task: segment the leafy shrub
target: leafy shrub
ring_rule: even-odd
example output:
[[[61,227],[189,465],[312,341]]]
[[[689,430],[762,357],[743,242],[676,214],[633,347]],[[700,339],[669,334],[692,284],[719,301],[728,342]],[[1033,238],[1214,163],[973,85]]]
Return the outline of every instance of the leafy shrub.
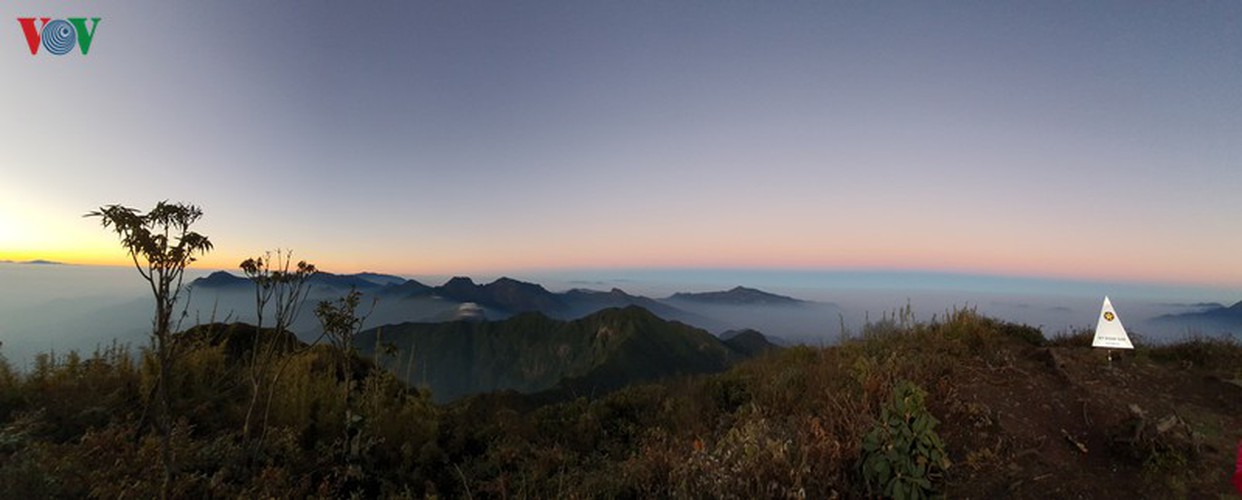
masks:
[[[881,409],[880,421],[864,436],[862,473],[869,492],[893,498],[925,498],[937,493],[937,484],[950,464],[942,442],[934,429],[939,422],[927,410],[925,404],[926,393],[914,383],[902,381],[894,388],[891,401]]]

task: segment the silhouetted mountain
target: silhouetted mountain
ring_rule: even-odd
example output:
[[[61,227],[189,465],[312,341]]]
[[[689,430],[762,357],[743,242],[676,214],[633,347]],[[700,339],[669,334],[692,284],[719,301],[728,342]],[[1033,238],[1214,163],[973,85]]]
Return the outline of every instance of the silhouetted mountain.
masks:
[[[201,288],[224,288],[244,286],[253,286],[252,282],[248,279],[236,276],[226,271],[216,271],[204,277],[193,280],[190,284],[190,286]]]
[[[751,329],[741,329],[737,330],[728,330],[721,333],[717,336],[723,341],[727,341],[739,335],[749,332],[754,332],[759,333],[755,330]]]
[[[1162,306],[1174,308],[1210,309],[1223,308],[1227,306],[1217,302],[1199,302],[1197,303],[1173,303],[1161,304]]]
[[[60,262],[38,259],[34,260],[22,261],[0,260],[0,264],[13,264],[36,265],[67,265],[67,264]]]
[[[440,296],[461,302],[471,302],[481,305],[515,313],[537,311],[553,315],[566,309],[564,302],[556,295],[539,285],[520,281],[504,277],[486,285],[477,285],[468,277],[454,277],[443,285],[435,288],[435,292]]]
[[[344,275],[325,272],[317,272],[308,279],[310,286],[345,289],[355,288],[363,291],[376,289],[394,285],[394,280],[405,282],[404,278],[370,273]],[[205,277],[193,280],[190,284],[197,287],[222,289],[227,288],[250,287],[254,284],[247,278],[235,275],[226,271],[216,271]]]
[[[380,286],[399,285],[404,283],[408,280],[399,276],[378,273],[364,272],[362,273],[354,274],[354,276]]]
[[[361,275],[357,274],[342,275],[324,272],[318,272],[311,276],[308,282],[313,286],[327,287],[343,289],[356,289],[362,291],[381,288],[383,286]]]
[[[695,323],[691,321],[686,321],[691,314],[677,308],[647,297],[632,295],[618,288],[613,288],[607,292],[584,289],[573,289],[561,294],[562,300],[571,306],[574,311],[585,310],[587,313],[608,308],[622,308],[630,306],[636,306],[641,307],[667,320],[676,320],[684,322]]]
[[[789,297],[770,293],[759,290],[740,286],[725,291],[698,293],[677,293],[666,299],[672,301],[684,301],[725,305],[793,305],[805,303],[803,301]]]
[[[556,294],[539,285],[505,277],[486,284],[479,284],[467,277],[454,277],[438,287],[394,276],[375,273],[345,275],[319,272],[310,279],[311,289],[307,298],[311,310],[316,301],[336,298],[352,288],[378,300],[370,320],[372,325],[392,324],[406,322],[437,322],[463,318],[501,320],[525,312],[539,312],[554,319],[569,320],[579,318],[607,308],[641,307],[666,320],[680,321],[717,333],[731,329],[756,328],[788,338],[813,335],[824,318],[835,316],[835,305],[808,302],[743,287],[721,292],[701,293],[680,293],[662,300],[630,294],[616,288],[606,292],[579,289]],[[193,281],[192,285],[210,293],[199,293],[194,297],[201,315],[253,321],[253,283],[245,278],[221,271]],[[319,330],[313,315],[304,314],[292,328],[306,339],[313,338]],[[779,343],[774,336],[769,341]]]
[[[527,393],[559,388],[574,391],[608,391],[633,382],[669,376],[720,371],[749,355],[735,350],[703,330],[680,323],[666,321],[639,307],[607,309],[574,321],[560,321],[538,313],[524,313],[502,321],[427,323],[408,323],[367,330],[358,336],[356,344],[362,354],[373,357],[377,347],[389,344],[397,348],[394,355],[381,355],[378,362],[411,384],[428,386],[438,401],[448,401],[470,394],[510,389]]]
[[[452,298],[463,301],[474,302],[480,293],[480,286],[475,284],[471,278],[458,276],[452,278],[439,287],[435,287],[436,292],[448,298]]]
[[[405,298],[427,296],[433,294],[434,288],[412,279],[403,282],[394,286],[388,286],[380,292],[386,295]]]
[[[1206,329],[1208,333],[1227,332],[1237,334],[1242,333],[1242,301],[1228,307],[1217,305],[1213,307],[1209,307],[1203,311],[1163,315],[1156,318],[1152,321],[1168,324],[1176,324],[1184,327],[1188,330],[1201,332]]]

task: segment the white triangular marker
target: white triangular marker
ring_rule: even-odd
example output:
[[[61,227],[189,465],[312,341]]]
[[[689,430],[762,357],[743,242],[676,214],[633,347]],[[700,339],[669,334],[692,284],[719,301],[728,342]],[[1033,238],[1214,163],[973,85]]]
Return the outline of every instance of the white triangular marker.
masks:
[[[1092,344],[1093,347],[1099,347],[1125,349],[1133,349],[1133,346],[1127,334],[1108,297],[1106,296],[1103,303]]]

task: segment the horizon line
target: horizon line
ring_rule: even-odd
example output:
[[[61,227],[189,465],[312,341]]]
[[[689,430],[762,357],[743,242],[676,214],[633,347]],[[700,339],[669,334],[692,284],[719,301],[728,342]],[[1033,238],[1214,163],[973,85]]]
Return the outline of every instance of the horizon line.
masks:
[[[859,275],[871,274],[894,275],[914,275],[1056,282],[1079,284],[1103,284],[1133,286],[1187,287],[1242,291],[1242,284],[1234,284],[1185,280],[1164,280],[1148,278],[1128,278],[1105,276],[1077,276],[1065,274],[1005,272],[1001,271],[945,268],[864,266],[853,267],[839,266],[739,266],[735,267],[713,266],[665,266],[562,267],[513,268],[508,270],[480,269],[464,272],[392,272],[353,266],[343,271],[320,268],[321,272],[340,275],[353,275],[367,273],[388,275],[408,279],[433,277],[450,279],[456,277],[472,278],[476,276],[513,279],[525,275],[589,273],[661,273],[665,272],[718,273],[813,273]],[[134,268],[133,264],[79,262],[42,259],[7,260],[0,258],[0,264],[20,265]],[[237,275],[238,268],[193,264],[186,269],[210,272],[222,271]],[[748,286],[745,282],[736,286]]]

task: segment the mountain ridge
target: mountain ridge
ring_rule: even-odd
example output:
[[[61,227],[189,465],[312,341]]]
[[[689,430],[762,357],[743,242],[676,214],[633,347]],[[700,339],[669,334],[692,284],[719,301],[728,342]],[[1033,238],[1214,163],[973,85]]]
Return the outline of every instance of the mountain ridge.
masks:
[[[806,302],[801,300],[786,296],[771,293],[760,290],[739,285],[726,291],[691,293],[683,292],[674,294],[667,299],[671,301],[689,301],[715,304],[738,305],[797,305]]]
[[[657,298],[631,293],[616,287],[606,291],[577,288],[553,292],[542,285],[505,276],[486,283],[479,283],[466,276],[456,276],[436,285],[379,273],[341,274],[322,272],[310,277],[306,311],[312,310],[317,301],[334,299],[353,289],[363,293],[365,302],[374,304],[368,325],[385,325],[409,322],[438,322],[463,318],[500,320],[526,312],[537,311],[555,319],[572,320],[609,308],[641,307],[664,319],[690,324],[716,334],[733,329],[756,328],[777,339],[807,339],[816,336],[825,317],[835,317],[839,311],[834,304],[804,301],[745,287],[701,294],[673,294],[688,299]],[[195,295],[201,314],[213,314],[218,310],[237,318],[253,318],[253,282],[223,270],[191,281],[190,286],[209,292]],[[307,340],[318,334],[320,326],[310,313],[303,315],[291,328]]]
[[[1242,300],[1228,306],[1218,304],[1200,311],[1160,315],[1152,320],[1156,322],[1179,324],[1190,330],[1207,330],[1213,333],[1228,332],[1236,334],[1242,331]]]

